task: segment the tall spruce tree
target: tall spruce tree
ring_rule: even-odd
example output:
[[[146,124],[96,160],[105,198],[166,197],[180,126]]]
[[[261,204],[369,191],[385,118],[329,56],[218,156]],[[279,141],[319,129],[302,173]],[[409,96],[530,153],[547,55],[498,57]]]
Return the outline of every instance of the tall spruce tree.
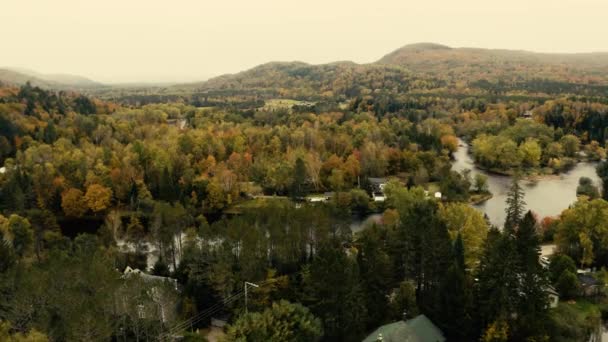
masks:
[[[464,272],[466,269],[465,259],[464,254],[464,243],[462,237],[462,236],[459,232],[456,239],[454,242],[453,252],[455,261],[460,269]]]
[[[603,199],[608,200],[608,161],[603,161],[598,164],[598,165],[596,169],[596,172],[600,178],[602,183],[602,194],[601,194]]]
[[[304,286],[307,290],[307,305],[316,316],[323,320],[326,340],[335,341],[347,341],[360,339],[365,331],[365,323],[367,319],[367,311],[364,300],[364,295],[360,285],[359,271],[357,263],[346,254],[338,241],[332,241],[321,246],[310,267],[310,275],[305,277]]]
[[[442,310],[440,302],[441,281],[452,260],[451,255],[451,243],[446,225],[437,215],[437,204],[432,201],[424,200],[413,204],[398,229],[404,233],[398,237],[404,240],[397,251],[395,257],[404,263],[405,279],[412,279],[416,284],[418,304],[422,312],[426,314],[433,319],[438,317]]]
[[[290,193],[293,198],[297,198],[304,195],[304,188],[306,180],[307,173],[306,172],[306,167],[304,162],[301,158],[297,158],[295,163],[294,170],[294,176],[293,181],[290,188]]]
[[[176,199],[177,195],[173,179],[169,171],[168,167],[165,167],[160,177],[159,186],[159,198],[165,201],[170,202],[174,201]]]
[[[506,218],[504,227],[506,232],[513,233],[521,219],[524,213],[526,202],[525,204],[524,197],[524,192],[519,183],[519,177],[514,177],[510,188],[506,202],[507,206],[505,210],[506,214]]]
[[[387,296],[391,286],[391,265],[389,257],[383,248],[384,241],[383,236],[384,230],[376,224],[363,230],[358,241],[359,251],[357,257],[360,269],[362,285],[365,296],[365,303],[368,313],[368,317],[367,328],[372,329],[386,322],[389,314],[389,304]]]
[[[446,273],[442,283],[441,292],[441,318],[438,323],[450,341],[468,341],[472,340],[472,334],[471,332],[473,319],[471,315],[472,303],[472,282],[466,272],[464,260],[464,247],[460,233],[454,243],[453,250],[453,261]]]
[[[519,340],[541,340],[547,335],[546,330],[546,326],[548,319],[548,298],[546,291],[549,285],[548,274],[539,261],[540,251],[540,240],[538,236],[536,227],[537,223],[531,211],[528,211],[524,216],[520,222],[515,237],[515,242],[518,254],[518,261],[519,291],[520,295],[517,311],[517,320],[513,335]]]
[[[518,256],[517,249],[512,234],[502,233],[493,227],[488,234],[486,241],[484,250],[476,276],[478,283],[476,296],[477,300],[476,305],[478,309],[477,323],[479,329],[484,329],[499,318],[510,317],[516,312],[516,308],[519,300]]]

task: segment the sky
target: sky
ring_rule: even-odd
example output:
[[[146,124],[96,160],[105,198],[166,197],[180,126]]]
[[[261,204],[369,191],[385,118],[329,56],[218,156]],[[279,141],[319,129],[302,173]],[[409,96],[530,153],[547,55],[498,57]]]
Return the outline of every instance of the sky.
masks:
[[[585,52],[608,51],[608,0],[602,0],[280,0],[1,0],[0,5],[0,31],[2,35],[0,54],[0,66],[26,68],[45,73],[66,73],[80,75],[106,83],[143,82],[191,82],[226,73],[235,73],[269,61],[301,61],[315,64],[347,60],[359,63],[369,63],[404,45],[419,42],[434,42],[456,47],[504,48],[546,52]]]

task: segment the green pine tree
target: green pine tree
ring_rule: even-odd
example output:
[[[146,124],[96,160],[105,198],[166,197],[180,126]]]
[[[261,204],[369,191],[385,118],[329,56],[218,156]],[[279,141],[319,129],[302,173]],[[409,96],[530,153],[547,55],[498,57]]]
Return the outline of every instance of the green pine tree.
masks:
[[[301,158],[297,158],[295,163],[294,172],[294,176],[293,181],[291,185],[291,189],[290,193],[293,198],[297,198],[304,195],[304,187],[306,180],[307,173],[306,172],[306,167],[304,162]]]
[[[507,206],[506,210],[505,230],[512,233],[516,228],[524,213],[526,202],[525,204],[524,197],[524,192],[519,183],[519,177],[514,177],[508,195],[506,202]]]
[[[467,341],[471,340],[472,318],[471,312],[472,306],[471,280],[467,275],[464,262],[464,248],[460,233],[454,243],[453,251],[454,261],[447,270],[441,286],[441,318],[438,323],[450,341]]]
[[[389,305],[387,296],[391,286],[391,267],[390,258],[383,249],[382,227],[374,225],[362,231],[358,243],[359,243],[358,262],[360,269],[362,285],[364,293],[365,305],[368,312],[368,328],[372,329],[386,322],[389,314]]]
[[[503,234],[493,227],[488,234],[485,245],[484,250],[476,276],[478,283],[476,294],[477,300],[476,304],[478,317],[477,322],[480,328],[484,329],[494,321],[503,317],[510,317],[514,313],[519,302],[519,294],[518,290],[519,286],[517,249],[514,239],[511,234]]]
[[[521,340],[525,340],[533,338],[543,338],[546,334],[546,323],[548,320],[548,298],[546,291],[549,285],[548,274],[539,261],[540,251],[540,240],[538,236],[536,227],[537,223],[531,211],[528,211],[524,216],[520,222],[515,237],[515,242],[518,254],[519,291],[520,295],[517,311],[517,322],[513,334]]]
[[[316,316],[322,319],[327,340],[338,341],[360,340],[365,331],[365,323],[367,319],[367,311],[364,299],[364,294],[360,286],[359,271],[356,263],[347,256],[340,244],[335,241],[321,246],[310,268],[310,274],[306,278],[303,286],[308,289],[307,297],[309,302],[308,306]]]

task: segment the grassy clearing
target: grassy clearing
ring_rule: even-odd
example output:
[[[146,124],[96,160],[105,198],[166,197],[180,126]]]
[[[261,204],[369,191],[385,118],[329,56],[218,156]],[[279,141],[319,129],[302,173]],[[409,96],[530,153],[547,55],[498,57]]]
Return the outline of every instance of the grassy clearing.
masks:
[[[272,201],[283,201],[287,202],[291,200],[284,197],[275,196],[277,197],[270,196],[266,196],[262,198],[257,198],[241,201],[232,205],[232,206],[225,211],[226,213],[231,214],[241,214],[244,210],[255,209],[261,208],[266,206]]]
[[[266,101],[265,102],[264,109],[278,109],[285,108],[289,109],[296,105],[300,105],[311,104],[308,102],[290,99],[271,99]]]

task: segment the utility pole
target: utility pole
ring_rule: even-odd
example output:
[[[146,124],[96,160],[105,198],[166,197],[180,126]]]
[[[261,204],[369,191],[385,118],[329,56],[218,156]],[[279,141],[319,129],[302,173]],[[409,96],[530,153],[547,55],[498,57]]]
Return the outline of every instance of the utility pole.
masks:
[[[249,282],[245,281],[244,284],[245,302],[245,306],[246,314],[248,311],[248,286],[259,288],[259,285]]]

